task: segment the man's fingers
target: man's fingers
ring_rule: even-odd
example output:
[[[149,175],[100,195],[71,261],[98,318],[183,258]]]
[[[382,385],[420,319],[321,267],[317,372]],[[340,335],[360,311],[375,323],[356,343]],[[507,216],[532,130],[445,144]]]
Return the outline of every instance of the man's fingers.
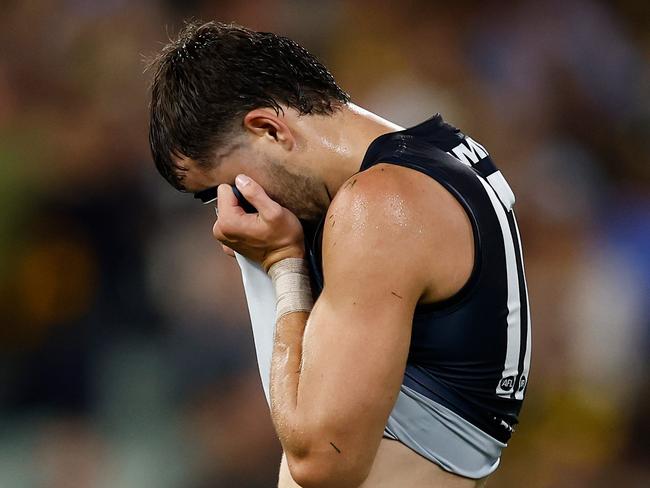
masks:
[[[242,207],[240,206],[231,186],[226,184],[221,184],[217,190],[217,219],[213,227],[213,234],[215,238],[221,242],[232,240],[241,234],[246,233],[246,229],[251,225],[250,219],[257,220],[252,216],[248,216]]]
[[[270,198],[259,184],[246,175],[240,174],[235,178],[235,184],[244,197],[256,208],[263,219],[269,221],[278,217],[282,210],[281,206]]]
[[[217,190],[217,215],[221,217],[233,214],[239,215],[245,212],[240,207],[237,199],[230,185],[226,184],[220,184]]]

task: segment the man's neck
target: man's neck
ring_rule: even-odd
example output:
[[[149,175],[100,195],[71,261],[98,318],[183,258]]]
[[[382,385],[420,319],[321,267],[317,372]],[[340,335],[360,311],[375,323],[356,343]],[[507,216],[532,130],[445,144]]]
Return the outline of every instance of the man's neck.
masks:
[[[333,198],[345,181],[358,171],[368,147],[374,139],[384,134],[402,129],[403,128],[366,110],[354,104],[348,104],[332,115],[321,120],[324,126],[318,128],[319,132],[317,139],[319,145],[316,149],[324,155],[318,166],[320,175],[326,186],[329,194]]]

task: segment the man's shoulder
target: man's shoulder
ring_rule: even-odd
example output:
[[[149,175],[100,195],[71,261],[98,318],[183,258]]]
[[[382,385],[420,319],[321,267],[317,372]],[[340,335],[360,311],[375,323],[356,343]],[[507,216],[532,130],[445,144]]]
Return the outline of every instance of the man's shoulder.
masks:
[[[341,259],[341,253],[348,255],[344,261],[351,264],[358,261],[370,265],[394,267],[405,273],[410,273],[424,284],[422,299],[426,301],[435,301],[452,295],[464,284],[472,270],[474,245],[472,226],[464,209],[455,197],[434,179],[416,170],[391,164],[377,164],[366,170],[356,174],[344,183],[332,202],[323,227],[323,262]]]
[[[440,218],[447,221],[455,215],[463,218],[464,212],[454,196],[438,182],[424,173],[410,168],[388,163],[379,163],[350,177],[341,187],[335,196],[328,211],[328,219],[333,215],[346,216],[353,218],[370,218],[377,223],[396,224],[406,231],[409,225],[418,227],[441,224]]]

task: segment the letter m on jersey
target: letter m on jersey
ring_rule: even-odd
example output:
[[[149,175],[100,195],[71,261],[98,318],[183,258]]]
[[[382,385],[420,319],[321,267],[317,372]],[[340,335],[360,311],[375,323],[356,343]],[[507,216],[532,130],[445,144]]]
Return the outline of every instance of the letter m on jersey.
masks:
[[[497,194],[498,197],[509,212],[515,203],[515,196],[506,180],[491,160],[487,151],[483,146],[466,135],[464,141],[459,144],[450,151],[462,163],[473,168],[484,177]]]
[[[480,160],[488,156],[488,153],[483,146],[478,143],[469,137],[466,136],[465,141],[467,145],[463,144],[462,142],[452,150],[455,156],[462,162],[470,166],[477,163]]]

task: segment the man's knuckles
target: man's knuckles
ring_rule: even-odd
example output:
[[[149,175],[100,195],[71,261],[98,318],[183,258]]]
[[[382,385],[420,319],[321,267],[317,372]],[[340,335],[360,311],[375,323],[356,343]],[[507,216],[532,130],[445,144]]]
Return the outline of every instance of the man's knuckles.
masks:
[[[219,234],[223,238],[219,240],[227,240],[232,241],[236,239],[237,237],[241,237],[242,233],[241,229],[240,229],[228,222],[217,222]]]
[[[213,234],[216,239],[220,241],[231,241],[242,235],[241,225],[237,225],[236,220],[231,217],[220,215],[213,227]]]
[[[280,222],[284,214],[283,209],[280,205],[274,202],[276,204],[270,206],[265,210],[264,215],[264,219],[271,223],[276,223]]]
[[[270,233],[268,228],[264,227],[260,229],[255,229],[255,233],[251,232],[250,226],[246,224],[236,217],[224,218],[220,217],[214,225],[213,228],[213,234],[216,239],[220,241],[230,241],[230,242],[251,240],[251,239],[264,241],[270,237]]]

